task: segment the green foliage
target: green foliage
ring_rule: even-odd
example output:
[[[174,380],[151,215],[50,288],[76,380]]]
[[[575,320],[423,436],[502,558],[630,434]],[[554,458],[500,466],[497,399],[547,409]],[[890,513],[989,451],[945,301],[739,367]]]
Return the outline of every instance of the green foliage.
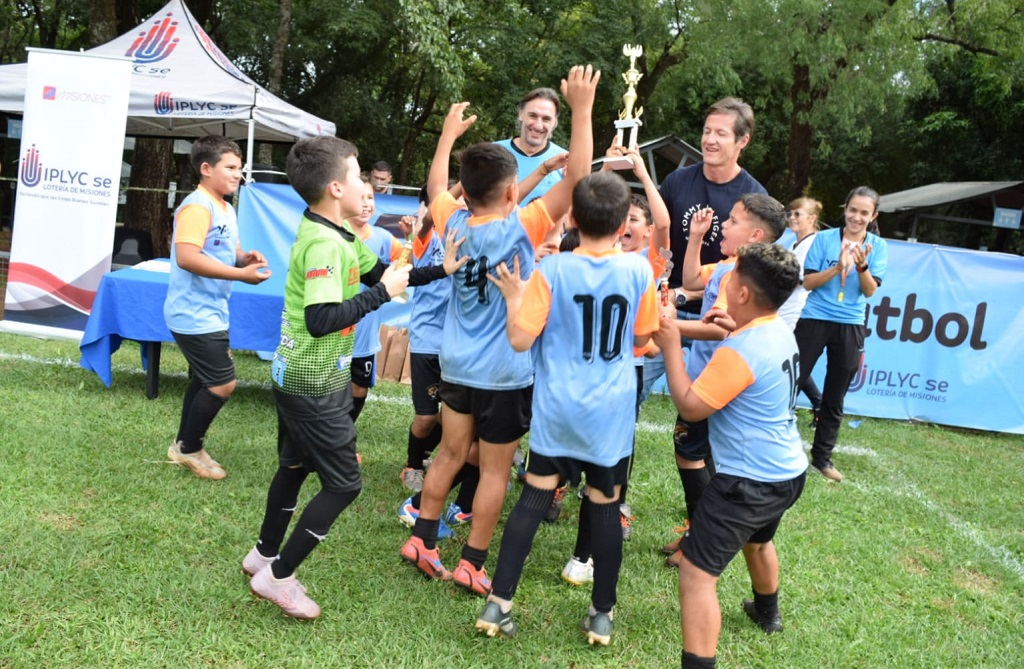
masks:
[[[468,99],[479,119],[465,143],[511,137],[516,133],[515,103],[526,91],[541,85],[555,88],[573,63],[594,63],[604,74],[595,103],[595,147],[600,152],[610,139],[624,89],[622,43],[643,44],[639,105],[644,108],[642,139],[674,134],[695,145],[699,142],[705,107],[725,95],[741,96],[753,105],[759,123],[742,164],[783,200],[796,188],[834,205],[855,184],[868,183],[885,193],[934,181],[1020,178],[1024,68],[1024,8],[1019,0],[896,1],[738,0],[728,3],[686,0],[293,0],[291,38],[285,53],[282,98],[336,123],[339,135],[356,141],[364,165],[384,158],[395,166],[399,182],[422,184],[445,111],[451,103]],[[89,4],[81,0],[0,1],[0,63],[24,60],[24,45],[38,45],[44,32],[55,38],[58,49],[83,46]],[[279,10],[279,0],[212,0],[207,28],[223,50],[257,81],[266,83]],[[118,4],[146,17],[161,5],[160,0],[127,0]],[[566,146],[569,122],[555,131],[555,141]]]

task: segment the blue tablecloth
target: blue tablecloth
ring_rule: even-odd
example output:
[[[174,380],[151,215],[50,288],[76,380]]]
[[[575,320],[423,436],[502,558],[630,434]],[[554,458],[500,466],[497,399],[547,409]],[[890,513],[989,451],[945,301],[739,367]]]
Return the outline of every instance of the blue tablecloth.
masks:
[[[82,367],[96,373],[108,388],[112,382],[111,357],[125,338],[145,343],[174,341],[165,324],[163,307],[167,292],[169,273],[162,271],[129,268],[109,273],[101,281],[80,345]],[[230,304],[230,344],[235,350],[274,351],[279,343],[281,314],[283,309],[284,273],[276,272],[271,278],[256,286],[234,282]],[[142,347],[142,366],[147,367],[145,347]]]

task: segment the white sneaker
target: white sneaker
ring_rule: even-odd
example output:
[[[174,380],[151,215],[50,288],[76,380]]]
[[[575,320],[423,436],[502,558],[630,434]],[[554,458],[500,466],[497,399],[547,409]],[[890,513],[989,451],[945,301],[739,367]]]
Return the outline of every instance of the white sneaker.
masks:
[[[276,579],[269,564],[254,575],[250,582],[250,588],[252,593],[277,605],[281,608],[285,615],[299,619],[311,620],[321,616],[321,610],[317,603],[307,596],[304,586],[297,579],[294,574],[284,579]]]
[[[273,563],[277,558],[277,556],[268,558],[259,553],[255,545],[244,558],[242,564],[242,572],[251,577],[267,566]]]
[[[594,568],[592,557],[584,563],[572,557],[566,564],[561,573],[561,578],[572,585],[579,586],[593,582]]]

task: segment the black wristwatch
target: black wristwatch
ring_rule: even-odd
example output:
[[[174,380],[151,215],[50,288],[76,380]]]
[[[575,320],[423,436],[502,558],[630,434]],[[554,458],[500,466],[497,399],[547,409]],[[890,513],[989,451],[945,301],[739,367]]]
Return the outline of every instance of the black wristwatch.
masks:
[[[685,293],[678,293],[677,291],[675,298],[674,305],[677,311],[682,310],[685,306],[687,299]]]

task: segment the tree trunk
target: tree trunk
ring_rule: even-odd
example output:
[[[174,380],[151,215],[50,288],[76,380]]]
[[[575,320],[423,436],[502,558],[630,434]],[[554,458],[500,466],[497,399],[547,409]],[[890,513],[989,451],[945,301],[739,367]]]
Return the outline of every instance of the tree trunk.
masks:
[[[293,0],[280,0],[279,4],[280,8],[277,37],[272,50],[269,72],[268,90],[276,95],[280,93],[285,54],[290,36],[290,25]],[[273,165],[273,145],[262,143],[258,153],[258,162],[269,165]]]
[[[812,108],[812,97],[809,68],[805,65],[793,64],[793,81],[790,92],[791,104],[790,129],[787,159],[788,171],[782,194],[783,202],[786,203],[802,195],[810,180],[811,157],[813,130],[809,121],[809,115]]]
[[[124,211],[124,227],[148,231],[152,237],[153,251],[157,257],[169,257],[172,218],[167,204],[168,196],[166,191],[169,181],[173,143],[170,139],[138,137],[136,141],[129,188],[159,189],[157,190],[129,190]]]
[[[89,6],[89,18],[88,33],[90,45],[95,46],[105,43],[117,37],[118,33],[117,26],[117,13],[116,0],[93,0]]]

